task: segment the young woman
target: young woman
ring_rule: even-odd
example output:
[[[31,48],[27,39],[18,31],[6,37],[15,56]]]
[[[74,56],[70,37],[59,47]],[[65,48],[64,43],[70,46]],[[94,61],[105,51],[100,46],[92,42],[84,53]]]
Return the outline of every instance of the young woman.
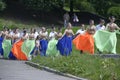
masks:
[[[51,31],[49,35],[49,39],[50,41],[53,37],[54,39],[57,33],[55,30],[55,27],[52,27]]]
[[[59,28],[57,33],[55,34],[54,38],[53,38],[49,41],[47,51],[46,52],[47,56],[58,56],[59,55],[59,51],[57,49],[56,45],[58,42],[58,41],[62,36],[62,34],[60,30],[62,29]]]
[[[73,36],[74,34],[72,30],[72,26],[71,23],[68,23],[67,27],[64,32],[63,37],[60,39],[59,40],[57,44],[57,49],[59,50],[61,55],[66,56],[70,55],[70,54],[72,50],[72,42]]]
[[[46,56],[46,52],[48,44],[47,37],[48,39],[48,32],[47,32],[45,27],[42,27],[42,29],[40,33],[40,47],[41,45],[40,52],[41,57],[42,56]]]
[[[94,42],[93,35],[95,32],[94,20],[90,20],[89,24],[90,24],[87,29],[85,33],[83,35],[79,34],[73,41],[74,46],[75,44],[76,49],[81,51],[81,53],[85,52],[89,52],[90,54],[94,54]]]
[[[13,44],[20,39],[20,33],[18,32],[18,28],[15,28],[12,34],[11,33],[12,37],[12,44]]]
[[[40,39],[38,35],[35,41],[35,46],[33,54],[33,57],[36,57],[36,55],[40,54],[40,46],[41,48],[40,43]]]
[[[105,24],[104,26],[105,22],[104,19],[100,19],[100,23],[96,26],[96,31],[99,30],[105,30]]]
[[[4,52],[3,57],[5,58],[9,58],[9,56],[12,46],[12,42],[11,44],[12,40],[12,35],[10,33],[9,29],[2,32],[2,33],[4,37],[3,44],[2,42],[3,54]]]
[[[112,53],[116,54],[116,44],[117,42],[116,31],[114,31],[118,29],[119,31],[120,29],[117,25],[118,24],[113,23],[115,22],[115,17],[111,16],[113,17],[108,18],[110,19],[110,21],[106,26],[106,30],[108,31],[103,30],[105,31],[101,30],[97,31],[95,35],[94,34],[95,42],[96,46],[99,51],[101,52],[106,51],[104,52]]]
[[[22,50],[27,57],[28,60],[31,60],[31,56],[33,53],[33,52],[35,45],[35,35],[34,30],[35,29],[31,28],[30,33],[28,35],[28,39],[24,41],[23,45],[22,46]]]
[[[2,42],[3,42],[2,31],[0,31],[0,58],[3,58],[3,53]]]
[[[22,52],[22,48],[23,42],[28,38],[28,34],[25,29],[22,33],[21,38],[22,39],[20,39],[13,44],[12,50],[11,50],[13,55],[15,56],[17,60],[28,60],[26,55]]]

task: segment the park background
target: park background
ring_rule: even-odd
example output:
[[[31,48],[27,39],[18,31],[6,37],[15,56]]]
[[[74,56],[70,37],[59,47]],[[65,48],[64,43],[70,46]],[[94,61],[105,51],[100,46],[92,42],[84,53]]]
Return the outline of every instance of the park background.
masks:
[[[53,23],[56,27],[63,27],[63,15],[67,10],[69,13],[71,18],[72,16],[72,14],[75,13],[78,15],[80,22],[79,20],[79,24],[83,24],[82,23],[87,25],[90,19],[91,19],[95,20],[95,24],[98,24],[100,18],[101,18],[105,19],[106,23],[109,22],[108,17],[111,16],[115,16],[116,18],[116,22],[119,26],[120,22],[120,0],[74,0],[0,0],[0,27],[1,31],[3,26],[8,26],[8,27],[13,29],[15,27],[23,28],[40,27],[44,26],[48,28],[50,28]],[[68,73],[81,77],[87,78],[93,80],[120,80],[120,59],[118,58],[102,58],[97,56],[93,56],[86,54],[84,54],[80,55],[78,50],[77,52],[73,46],[73,51],[71,56],[67,57],[37,57],[32,60],[33,62],[56,69],[62,72]],[[117,49],[118,55],[120,52],[120,35],[117,35],[118,41],[117,45]],[[73,29],[75,33],[78,28],[76,27],[75,27]],[[72,17],[70,21],[72,22]]]

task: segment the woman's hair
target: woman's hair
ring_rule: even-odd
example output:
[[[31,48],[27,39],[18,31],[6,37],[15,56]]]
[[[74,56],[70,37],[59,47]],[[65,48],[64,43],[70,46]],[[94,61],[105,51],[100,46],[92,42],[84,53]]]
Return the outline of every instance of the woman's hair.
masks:
[[[37,36],[36,39],[37,41],[39,38],[39,36]]]
[[[23,36],[25,36],[27,32],[25,29],[23,32]]]
[[[115,19],[115,17],[114,16],[110,16],[109,19]]]

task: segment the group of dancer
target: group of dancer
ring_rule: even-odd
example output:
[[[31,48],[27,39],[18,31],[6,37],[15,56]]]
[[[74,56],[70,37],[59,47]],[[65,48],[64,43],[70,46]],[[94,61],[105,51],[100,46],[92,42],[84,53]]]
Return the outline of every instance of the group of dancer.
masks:
[[[13,30],[9,30],[9,29],[5,27],[3,31],[0,32],[0,56],[4,57],[5,58],[15,59],[22,60],[30,60],[32,55],[32,57],[35,57],[36,55],[45,56],[57,56],[61,55],[64,56],[68,56],[71,54],[72,50],[72,44],[74,44],[77,50],[78,50],[82,53],[86,52],[92,54],[94,54],[94,47],[96,46],[98,51],[101,52],[108,52],[116,54],[116,43],[117,45],[116,31],[117,29],[120,30],[120,28],[114,23],[115,19],[113,16],[109,18],[110,20],[110,22],[105,26],[105,22],[102,18],[100,21],[100,25],[99,23],[96,27],[94,24],[94,20],[90,20],[89,23],[88,28],[87,26],[86,30],[84,24],[82,24],[79,30],[74,34],[71,23],[68,23],[66,28],[63,34],[61,28],[58,28],[58,30],[56,33],[55,27],[52,27],[52,29],[49,35],[45,27],[43,27],[38,31],[35,30],[37,29],[31,29],[29,33],[28,30],[24,29],[23,29],[21,33],[19,32],[18,28],[16,28]]]

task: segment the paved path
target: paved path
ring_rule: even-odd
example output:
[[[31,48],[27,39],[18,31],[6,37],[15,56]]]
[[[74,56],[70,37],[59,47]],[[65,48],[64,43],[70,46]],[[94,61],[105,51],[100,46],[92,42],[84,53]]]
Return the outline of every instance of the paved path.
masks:
[[[28,65],[26,65],[24,61],[20,61],[8,60],[4,60],[0,59],[0,80],[76,80],[74,79],[73,79],[66,77],[54,74],[55,73],[50,73],[43,70],[39,70]]]

